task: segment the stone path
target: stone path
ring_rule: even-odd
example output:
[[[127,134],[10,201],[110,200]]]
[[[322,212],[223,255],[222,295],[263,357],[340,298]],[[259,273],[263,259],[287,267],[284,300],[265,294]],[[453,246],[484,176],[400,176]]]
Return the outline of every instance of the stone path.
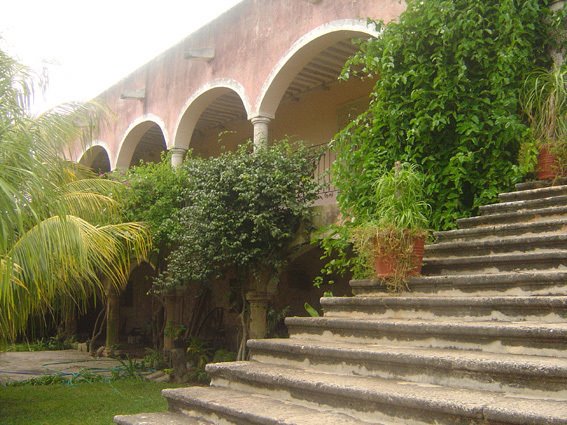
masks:
[[[112,368],[120,365],[119,361],[113,359],[103,358],[93,358],[87,353],[74,350],[62,350],[60,351],[16,352],[0,352],[0,384],[5,382],[26,380],[45,375],[61,373],[68,374],[73,374],[77,373],[82,369],[86,369],[94,373],[109,374]]]

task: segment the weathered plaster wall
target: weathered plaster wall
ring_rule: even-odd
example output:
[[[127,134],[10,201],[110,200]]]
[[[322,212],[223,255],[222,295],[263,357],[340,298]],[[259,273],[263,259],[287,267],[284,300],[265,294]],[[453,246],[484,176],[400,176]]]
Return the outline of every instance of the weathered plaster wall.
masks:
[[[99,100],[107,104],[117,117],[103,127],[98,139],[108,145],[111,163],[114,169],[120,145],[135,122],[140,122],[148,118],[163,124],[164,136],[168,147],[172,148],[177,127],[189,100],[203,87],[218,85],[239,86],[249,117],[257,113],[264,91],[269,88],[269,82],[284,59],[308,40],[307,35],[325,28],[332,30],[337,22],[363,22],[368,17],[389,21],[396,18],[403,10],[406,4],[399,0],[323,0],[315,4],[304,0],[244,0],[244,1],[117,83],[99,96]],[[190,61],[183,58],[188,49],[211,48],[215,48],[215,58],[209,62]],[[120,100],[122,92],[146,89],[145,100]],[[311,53],[308,49],[300,53],[307,55]],[[74,157],[80,157],[80,147]]]

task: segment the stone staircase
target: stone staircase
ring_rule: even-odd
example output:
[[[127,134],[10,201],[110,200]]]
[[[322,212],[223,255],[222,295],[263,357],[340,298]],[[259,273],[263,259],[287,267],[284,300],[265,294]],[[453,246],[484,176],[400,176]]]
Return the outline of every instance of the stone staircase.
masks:
[[[251,361],[213,364],[206,367],[212,379],[211,386],[164,390],[170,409],[169,413],[116,416],[115,423],[127,425],[162,424],[497,424],[567,424],[567,185],[553,186],[536,183],[519,185],[516,192],[500,194],[501,203],[482,207],[480,216],[459,221],[459,230],[437,233],[437,243],[426,247],[423,275],[411,279],[408,293],[391,297],[374,281],[352,281],[353,298],[322,298],[325,315],[319,318],[292,317],[286,320],[290,339],[250,340]]]

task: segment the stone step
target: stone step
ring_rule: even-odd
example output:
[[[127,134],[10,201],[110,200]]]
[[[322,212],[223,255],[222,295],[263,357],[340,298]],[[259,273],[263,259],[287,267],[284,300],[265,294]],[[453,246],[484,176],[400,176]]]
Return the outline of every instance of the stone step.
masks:
[[[548,207],[564,206],[567,205],[567,195],[560,195],[556,196],[552,196],[544,198],[504,202],[482,206],[479,209],[480,215],[486,215],[510,212],[515,212],[529,210],[535,210]]]
[[[213,425],[214,423],[198,417],[190,417],[181,413],[165,412],[160,412],[158,413],[147,413],[131,415],[119,415],[114,417],[114,422],[119,425]]]
[[[189,415],[195,415],[203,417],[215,424],[249,424],[272,425],[312,425],[316,423],[334,425],[352,425],[363,424],[361,421],[340,413],[330,412],[317,406],[306,407],[292,400],[279,400],[278,398],[251,392],[219,387],[189,387],[164,390],[163,394],[168,401],[171,410]]]
[[[538,199],[567,195],[567,185],[559,185],[555,186],[547,186],[543,187],[517,191],[502,193],[499,194],[498,197],[501,202],[508,202]]]
[[[518,183],[514,186],[517,191],[531,190],[539,188],[549,187],[559,185],[567,185],[567,178],[563,177],[560,177],[553,180],[536,180]]]
[[[551,323],[567,320],[567,296],[543,296],[505,297],[483,296],[469,297],[447,296],[431,296],[427,297],[411,296],[392,296],[390,297],[323,297],[320,301],[326,317],[347,318],[396,319],[443,320],[476,321],[523,321]]]
[[[491,226],[501,224],[523,223],[530,222],[535,222],[544,220],[548,220],[552,218],[563,218],[567,216],[567,206],[554,206],[529,210],[508,212],[467,218],[458,219],[457,224],[460,229],[466,229],[483,226]]]
[[[541,250],[560,249],[567,249],[567,233],[561,234],[546,234],[511,236],[503,236],[499,238],[487,239],[474,239],[462,241],[456,241],[442,242],[425,246],[424,260],[430,257],[444,258],[451,257],[459,257],[485,255],[489,255],[497,253],[515,253]]]
[[[251,360],[279,366],[287,366],[329,373],[376,377],[475,390],[500,391],[539,397],[548,397],[567,400],[567,358],[558,358],[489,353],[470,351],[423,348],[409,348],[363,344],[328,342],[314,342],[309,340],[287,339],[248,340],[248,346],[251,351]]]
[[[461,256],[448,258],[428,257],[424,257],[422,273],[424,275],[478,274],[483,273],[489,274],[494,273],[516,271],[534,271],[538,270],[557,271],[567,270],[567,250],[541,250],[536,252],[508,253],[501,254]]]
[[[409,320],[384,319],[380,320],[324,317],[290,317],[285,320],[291,338],[316,341],[331,341],[391,345],[406,347],[452,348],[466,350],[476,350],[485,352],[567,357],[567,323],[502,322],[478,321],[480,322]]]
[[[224,387],[240,391],[253,391],[294,402],[302,401],[308,407],[329,408],[371,423],[404,424],[440,424],[465,425],[485,423],[496,424],[567,424],[567,404],[562,400],[520,397],[505,393],[452,388],[437,385],[414,383],[408,381],[390,380],[373,377],[351,376],[317,372],[288,367],[280,367],[253,362],[234,362],[207,365],[207,370],[215,387]]]
[[[474,274],[419,276],[410,278],[407,284],[408,288],[412,295],[447,296],[538,296],[567,295],[567,271],[532,271],[530,272],[512,272],[488,274]],[[391,296],[385,289],[384,285],[378,280],[365,279],[367,280],[351,280],[350,285],[355,296],[369,296],[376,297]]]
[[[433,233],[437,243],[450,242],[466,241],[473,240],[498,239],[509,236],[554,234],[567,232],[567,218],[554,219],[535,222],[491,225],[438,232]]]

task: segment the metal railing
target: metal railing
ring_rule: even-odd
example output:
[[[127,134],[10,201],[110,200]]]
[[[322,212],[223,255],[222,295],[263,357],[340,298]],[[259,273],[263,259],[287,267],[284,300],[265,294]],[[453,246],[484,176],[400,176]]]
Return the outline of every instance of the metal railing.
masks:
[[[315,204],[332,203],[336,202],[337,188],[333,185],[331,172],[332,170],[332,165],[336,159],[336,155],[329,143],[322,143],[324,144],[314,145],[309,148],[320,150],[320,155],[317,167],[314,174],[314,179],[319,183],[321,187],[319,191],[319,199]]]

